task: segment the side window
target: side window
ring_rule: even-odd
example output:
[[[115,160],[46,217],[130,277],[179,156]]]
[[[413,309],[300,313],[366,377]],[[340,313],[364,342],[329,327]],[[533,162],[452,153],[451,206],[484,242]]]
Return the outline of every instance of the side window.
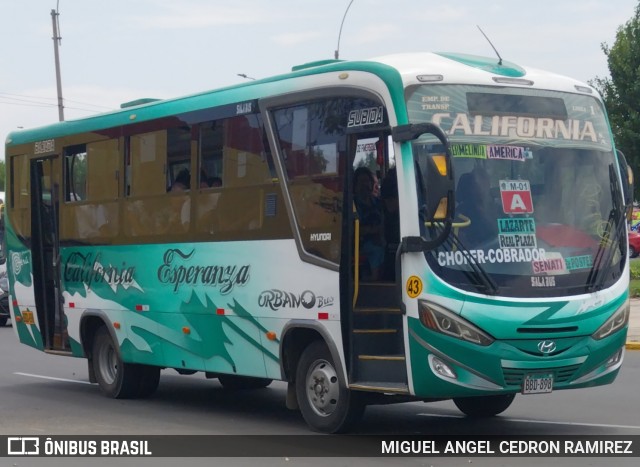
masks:
[[[112,200],[117,199],[119,195],[118,186],[118,177],[121,160],[119,150],[118,139],[111,139],[109,140],[87,144],[87,173],[86,194],[87,200]]]
[[[250,114],[207,122],[200,124],[200,140],[199,144],[200,154],[200,188],[253,186],[262,184],[269,181],[273,178],[273,162],[265,140],[263,124],[260,114]]]
[[[167,150],[167,132],[163,130],[129,136],[126,173],[127,189],[127,196],[135,197],[161,194],[166,192],[165,166]]]
[[[167,161],[167,189],[171,191],[182,191],[191,189],[191,128],[187,126],[182,127],[168,129],[167,134],[167,153],[166,157]]]
[[[203,123],[199,125],[200,130],[199,149],[200,158],[201,176],[200,182],[207,185],[207,187],[219,187],[223,186],[223,160],[224,138],[225,131],[224,126],[224,120],[217,120]]]
[[[301,104],[276,110],[273,113],[287,185],[303,246],[307,253],[336,263],[340,261],[344,169],[347,158],[347,131],[349,110],[352,106],[350,98],[336,98]]]
[[[6,194],[7,198],[5,208],[11,210],[11,219],[12,225],[18,235],[28,237],[31,235],[30,209],[31,203],[31,190],[29,172],[29,160],[27,155],[10,156],[9,162],[10,166],[9,173],[11,184],[11,192]]]
[[[190,193],[192,186],[191,156],[192,152],[192,130],[190,126],[172,119],[146,123],[143,128],[157,130],[132,135],[128,137],[126,161],[126,196],[122,229],[125,237],[144,237],[157,239],[161,241],[181,241],[187,239],[191,226],[192,209]]]
[[[303,247],[307,253],[339,264],[341,245],[343,198],[346,167],[351,167],[353,149],[349,148],[350,135],[385,127],[387,123],[382,105],[370,99],[354,97],[335,97],[300,104],[275,110],[273,114],[287,185]]]
[[[199,123],[199,166],[198,177],[199,189],[196,206],[196,232],[213,234],[222,239],[231,238],[240,234],[245,237],[264,234],[268,238],[283,235],[277,217],[279,200],[278,187],[274,184],[272,172],[273,165],[266,141],[262,119],[258,114],[246,114]]]
[[[64,202],[60,207],[60,241],[74,240],[90,243],[94,241],[112,241],[118,234],[118,171],[120,160],[118,139],[112,139],[72,146],[64,148]]]
[[[86,144],[64,148],[64,155],[65,175],[64,200],[67,202],[77,202],[87,199],[87,167],[88,165]]]

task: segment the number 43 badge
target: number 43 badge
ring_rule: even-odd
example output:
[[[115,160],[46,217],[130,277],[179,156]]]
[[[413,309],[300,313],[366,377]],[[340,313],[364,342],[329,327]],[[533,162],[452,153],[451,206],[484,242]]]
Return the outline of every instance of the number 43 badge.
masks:
[[[408,278],[406,286],[406,291],[410,298],[415,298],[419,296],[422,292],[423,288],[423,281],[417,276],[413,275]]]

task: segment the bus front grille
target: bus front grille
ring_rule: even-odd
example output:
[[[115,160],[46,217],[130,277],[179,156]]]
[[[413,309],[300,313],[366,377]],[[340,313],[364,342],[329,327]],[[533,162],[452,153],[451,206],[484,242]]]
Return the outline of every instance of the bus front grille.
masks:
[[[579,364],[577,365],[573,365],[551,368],[522,369],[502,367],[505,384],[508,386],[521,386],[525,375],[530,374],[547,374],[552,373],[554,376],[554,383],[562,383],[570,381],[580,366]]]

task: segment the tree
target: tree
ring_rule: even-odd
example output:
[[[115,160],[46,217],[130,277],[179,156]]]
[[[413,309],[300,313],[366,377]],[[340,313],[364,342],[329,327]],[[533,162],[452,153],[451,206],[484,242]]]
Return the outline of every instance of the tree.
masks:
[[[5,167],[5,162],[4,160],[0,160],[0,191],[5,191]]]
[[[610,48],[605,42],[600,46],[607,57],[609,71],[611,76],[607,78],[597,78],[590,83],[600,92],[603,97],[609,117],[617,148],[624,153],[637,178],[640,165],[640,1],[631,19],[618,28],[614,44]],[[636,199],[640,189],[640,184],[635,183]]]

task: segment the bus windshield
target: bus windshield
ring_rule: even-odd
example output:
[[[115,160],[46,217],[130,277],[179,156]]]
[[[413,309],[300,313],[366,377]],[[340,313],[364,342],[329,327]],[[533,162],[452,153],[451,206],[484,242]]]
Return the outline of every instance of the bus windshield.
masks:
[[[626,255],[626,235],[619,176],[607,122],[601,104],[591,95],[530,89],[438,84],[417,86],[407,90],[410,123],[432,122],[440,126],[450,139],[456,186],[454,226],[448,239],[441,247],[424,253],[432,269],[448,283],[468,291],[514,297],[563,296],[592,292],[612,285],[623,272]],[[412,143],[419,178],[427,171],[424,162],[427,156],[444,151],[442,145],[431,136],[425,135]],[[427,223],[424,228],[426,237],[434,234],[438,227]]]

